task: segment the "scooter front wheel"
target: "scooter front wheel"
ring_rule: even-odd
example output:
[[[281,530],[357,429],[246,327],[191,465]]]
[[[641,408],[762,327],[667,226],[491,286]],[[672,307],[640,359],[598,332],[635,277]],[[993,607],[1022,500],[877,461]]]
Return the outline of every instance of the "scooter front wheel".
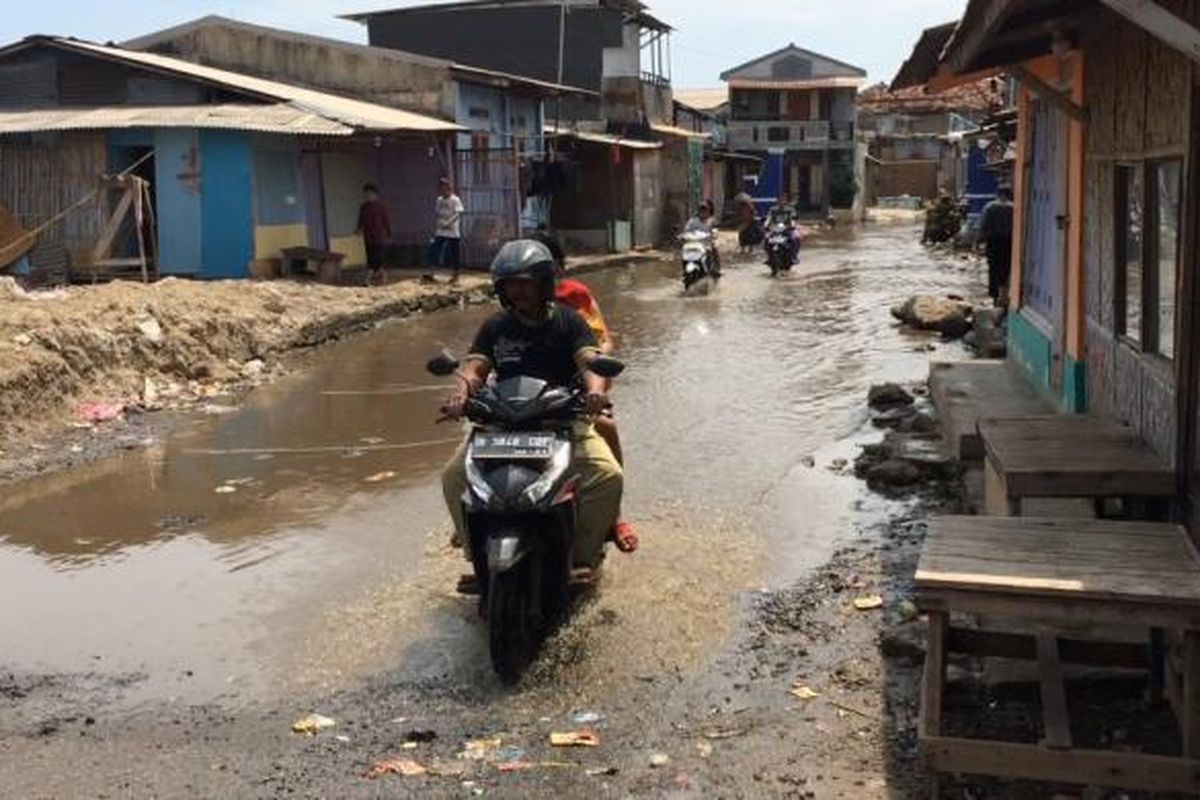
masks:
[[[535,656],[539,641],[531,582],[527,578],[530,563],[524,562],[507,572],[493,573],[489,577],[488,608],[487,617],[490,653],[494,669],[503,684],[512,685],[517,682]]]

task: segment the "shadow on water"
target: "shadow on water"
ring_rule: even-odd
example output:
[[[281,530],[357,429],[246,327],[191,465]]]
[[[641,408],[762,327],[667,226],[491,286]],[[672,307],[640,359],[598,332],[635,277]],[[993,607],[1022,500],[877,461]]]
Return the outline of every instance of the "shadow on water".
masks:
[[[312,369],[261,390],[238,412],[204,419],[154,449],[0,489],[0,640],[6,641],[5,667],[73,672],[100,657],[107,668],[146,671],[148,696],[163,691],[201,696],[273,694],[295,684],[330,687],[402,662],[407,674],[469,681],[481,670],[480,637],[469,606],[450,594],[461,565],[443,546],[446,526],[436,476],[462,431],[433,423],[443,390],[421,370],[427,357],[444,345],[462,351],[487,309],[474,309],[403,321],[321,351]],[[672,262],[649,262],[589,276],[629,365],[615,396],[628,458],[627,510],[641,526],[647,547],[636,559],[611,559],[603,590],[571,626],[580,643],[560,646],[588,657],[559,659],[560,678],[574,685],[604,685],[607,665],[622,659],[651,670],[698,662],[724,635],[740,592],[761,582],[787,581],[826,558],[855,515],[877,513],[854,480],[829,467],[852,454],[865,422],[862,399],[871,382],[922,377],[927,339],[896,334],[886,309],[913,291],[977,292],[979,276],[956,262],[936,263],[916,244],[912,229],[897,227],[842,234],[806,248],[796,273],[773,281],[762,264],[730,261],[719,289],[704,297],[682,297]],[[155,678],[192,671],[186,687]],[[658,616],[638,613],[666,597],[671,601]],[[296,669],[295,651],[322,653]]]

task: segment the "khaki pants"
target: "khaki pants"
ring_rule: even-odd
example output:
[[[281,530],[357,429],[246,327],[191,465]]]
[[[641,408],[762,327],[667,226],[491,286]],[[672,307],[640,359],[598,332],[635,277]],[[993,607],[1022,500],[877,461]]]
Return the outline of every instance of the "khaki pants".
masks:
[[[577,501],[577,529],[573,550],[575,567],[593,567],[597,565],[609,533],[618,519],[623,488],[623,473],[606,442],[596,433],[592,425],[582,423],[576,426],[574,433],[575,442],[574,459],[568,474],[579,474],[580,480]],[[466,531],[462,498],[467,489],[465,458],[467,444],[465,440],[442,473],[444,497],[459,536],[469,557],[469,538]]]

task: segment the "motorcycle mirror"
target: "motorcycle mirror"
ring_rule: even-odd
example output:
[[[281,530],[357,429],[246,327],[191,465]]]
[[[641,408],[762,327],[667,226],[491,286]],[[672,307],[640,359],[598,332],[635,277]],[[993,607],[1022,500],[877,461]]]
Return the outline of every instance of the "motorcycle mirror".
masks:
[[[598,356],[589,363],[588,370],[597,375],[604,378],[615,378],[621,374],[625,369],[625,364],[619,360],[608,356]]]
[[[442,353],[427,363],[426,368],[428,372],[436,376],[443,377],[448,377],[454,374],[458,368],[460,363],[449,351],[443,349]]]

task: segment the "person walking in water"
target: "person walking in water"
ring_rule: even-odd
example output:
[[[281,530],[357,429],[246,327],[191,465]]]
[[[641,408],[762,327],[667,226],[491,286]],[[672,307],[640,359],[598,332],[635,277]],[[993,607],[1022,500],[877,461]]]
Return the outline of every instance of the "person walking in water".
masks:
[[[367,267],[366,282],[368,286],[377,281],[382,286],[386,281],[386,261],[387,251],[392,242],[392,233],[386,207],[380,200],[378,188],[374,183],[368,183],[363,186],[363,202],[360,207],[356,231],[363,238]]]
[[[1008,304],[1008,286],[1011,273],[1013,222],[1014,215],[1011,189],[1002,186],[998,191],[997,198],[986,206],[982,214],[980,237],[984,247],[988,264],[988,293],[998,308],[1006,308]]]
[[[449,179],[441,178],[439,196],[436,202],[436,229],[432,249],[438,266],[452,270],[451,282],[457,282],[459,278],[460,262],[461,223],[465,208],[461,200],[454,192]]]

